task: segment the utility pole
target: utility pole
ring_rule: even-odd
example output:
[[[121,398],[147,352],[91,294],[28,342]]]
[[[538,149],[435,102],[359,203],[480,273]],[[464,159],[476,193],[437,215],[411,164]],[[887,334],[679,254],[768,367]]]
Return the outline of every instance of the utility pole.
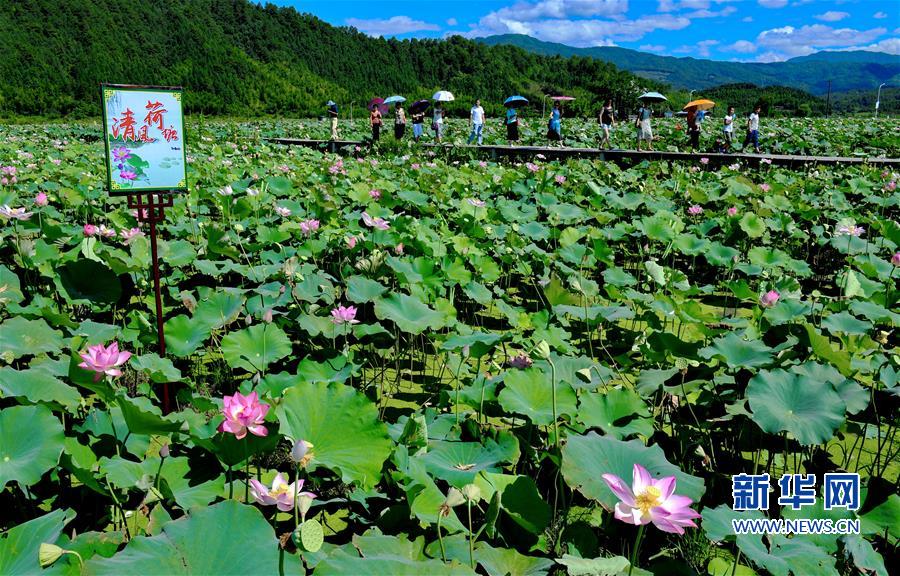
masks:
[[[880,105],[880,96],[881,90],[886,84],[887,83],[882,83],[879,87],[878,89],[875,106],[875,118],[877,118]]]

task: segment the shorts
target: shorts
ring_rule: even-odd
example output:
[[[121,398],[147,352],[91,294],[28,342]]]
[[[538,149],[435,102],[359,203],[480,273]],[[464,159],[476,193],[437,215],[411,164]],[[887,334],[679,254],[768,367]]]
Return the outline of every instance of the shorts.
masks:
[[[610,130],[612,129],[612,125],[610,124],[601,124],[602,128],[605,130]]]

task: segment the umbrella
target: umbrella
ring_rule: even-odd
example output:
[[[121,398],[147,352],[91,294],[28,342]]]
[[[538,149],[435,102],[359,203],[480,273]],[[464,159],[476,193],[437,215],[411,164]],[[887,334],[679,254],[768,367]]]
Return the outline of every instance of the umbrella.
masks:
[[[687,103],[683,108],[684,111],[690,108],[695,108],[698,110],[708,110],[714,107],[716,105],[713,101],[706,99],[698,99]]]
[[[424,112],[430,105],[430,101],[425,99],[416,101],[411,105],[409,107],[410,112],[418,114]]]
[[[448,91],[438,91],[433,95],[432,99],[439,102],[447,102],[455,100],[453,94]]]
[[[657,92],[648,92],[639,96],[637,100],[644,100],[650,102],[660,102],[667,101],[667,98],[663,95]]]
[[[402,96],[396,95],[389,97],[382,102],[385,104],[401,103],[406,101],[406,98]]]
[[[566,96],[551,96],[550,99],[556,101],[572,101],[576,99],[574,97]]]
[[[388,109],[388,106],[384,104],[384,99],[376,97],[371,100],[368,105],[368,110],[373,110],[377,107],[382,114],[386,113]]]
[[[526,105],[530,102],[527,99],[519,95],[513,95],[508,98],[504,101],[504,105],[509,108],[515,108]]]
[[[337,104],[334,101],[330,100],[326,102],[326,106],[334,106]]]

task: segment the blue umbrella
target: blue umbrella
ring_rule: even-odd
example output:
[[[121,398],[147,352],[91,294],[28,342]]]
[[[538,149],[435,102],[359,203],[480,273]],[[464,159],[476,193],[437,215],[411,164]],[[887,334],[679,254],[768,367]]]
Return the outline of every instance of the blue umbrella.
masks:
[[[518,95],[514,95],[507,98],[504,102],[504,106],[511,108],[516,108],[522,106],[527,105],[529,101],[522,96]]]
[[[391,104],[399,102],[405,102],[406,98],[403,97],[398,95],[393,95],[395,96],[391,96],[384,100],[383,104]]]
[[[334,106],[335,104],[335,102],[331,100],[329,100],[328,102],[327,100],[326,106]]]
[[[663,95],[657,92],[648,92],[639,96],[638,99],[639,100],[650,102],[658,102],[667,101],[667,98]]]

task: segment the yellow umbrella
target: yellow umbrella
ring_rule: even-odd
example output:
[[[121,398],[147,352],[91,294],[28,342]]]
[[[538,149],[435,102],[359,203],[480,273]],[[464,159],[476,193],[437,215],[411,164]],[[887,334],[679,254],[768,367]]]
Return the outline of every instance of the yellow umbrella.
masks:
[[[699,100],[694,100],[686,104],[683,108],[683,110],[687,110],[690,108],[695,108],[698,110],[708,110],[714,107],[716,105],[713,101],[706,99],[697,99]]]

